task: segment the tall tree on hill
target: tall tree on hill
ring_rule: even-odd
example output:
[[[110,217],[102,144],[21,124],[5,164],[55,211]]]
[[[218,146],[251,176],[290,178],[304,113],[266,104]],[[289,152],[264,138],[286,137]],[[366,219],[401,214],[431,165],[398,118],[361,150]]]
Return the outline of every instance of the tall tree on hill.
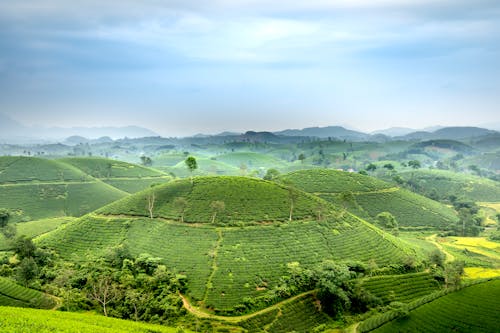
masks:
[[[147,197],[147,208],[149,212],[150,217],[152,220],[153,216],[153,212],[156,198],[154,192],[151,192]]]
[[[212,201],[210,205],[210,207],[212,210],[212,219],[211,223],[213,224],[217,215],[218,212],[221,212],[225,210],[225,203],[222,201]]]
[[[377,166],[375,164],[371,163],[367,165],[365,169],[366,170],[370,172],[372,172],[376,170],[377,168]]]
[[[408,166],[412,167],[413,169],[417,169],[421,167],[421,163],[417,160],[412,160],[408,162]]]
[[[184,222],[184,214],[188,204],[188,201],[183,197],[178,197],[174,199],[174,205],[177,209],[179,211],[181,222]]]
[[[0,208],[0,228],[6,227],[8,223],[10,218],[10,214],[9,210],[8,210],[4,208]]]
[[[195,157],[191,156],[190,156],[186,158],[185,163],[191,175],[190,177],[191,183],[192,185],[193,183],[193,173],[198,167],[197,161],[196,161]]]

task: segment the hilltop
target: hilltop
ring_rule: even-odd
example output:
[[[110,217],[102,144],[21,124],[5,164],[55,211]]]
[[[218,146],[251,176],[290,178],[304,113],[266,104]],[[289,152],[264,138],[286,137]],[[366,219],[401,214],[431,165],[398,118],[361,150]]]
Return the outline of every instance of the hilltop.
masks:
[[[453,209],[430,199],[395,186],[391,184],[369,176],[353,173],[328,169],[313,169],[309,170],[300,170],[285,175],[281,178],[292,183],[299,188],[307,192],[313,193],[338,206],[344,206],[356,214],[375,220],[378,213],[389,212],[396,218],[401,228],[429,227],[434,228],[444,228],[458,220]]]
[[[271,182],[251,178],[222,176],[218,177],[195,177],[192,185],[189,180],[175,181],[140,192],[109,205],[66,225],[40,239],[42,245],[52,247],[64,258],[81,261],[90,250],[98,255],[104,255],[111,247],[124,246],[134,256],[146,253],[159,258],[171,269],[187,274],[189,297],[207,309],[218,312],[232,313],[245,307],[243,299],[264,297],[280,284],[280,279],[286,272],[288,262],[299,262],[301,266],[310,267],[328,259],[337,261],[358,260],[365,262],[373,261],[381,267],[391,264],[400,265],[409,255],[420,259],[420,254],[407,244],[352,215],[339,212],[322,200],[299,190],[294,190],[293,220],[289,222],[291,204],[288,187]],[[217,212],[215,224],[211,223],[214,211],[209,204],[214,201],[224,201],[225,209]],[[181,219],[181,211],[174,204],[175,198],[185,198],[184,223]],[[155,193],[154,218],[150,219],[146,205]],[[279,300],[271,299],[267,302],[275,302]]]
[[[24,221],[49,217],[64,216],[80,216],[125,196],[126,193],[86,174],[74,167],[59,161],[30,157],[0,157],[0,207],[9,209],[12,213],[14,221]]]
[[[166,174],[161,171],[139,165],[124,162],[115,160],[97,157],[75,157],[71,158],[65,158],[57,160],[73,166],[86,174],[99,179],[106,183],[123,191],[130,193],[134,193],[146,188],[154,184],[162,183],[170,181],[172,177]]]

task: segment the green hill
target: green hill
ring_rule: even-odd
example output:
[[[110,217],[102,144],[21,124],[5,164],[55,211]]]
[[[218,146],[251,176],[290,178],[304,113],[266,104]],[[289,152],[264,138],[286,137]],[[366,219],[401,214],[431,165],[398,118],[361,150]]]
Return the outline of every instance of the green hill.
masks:
[[[411,311],[407,317],[393,320],[377,329],[372,332],[489,332],[500,332],[500,325],[498,318],[500,303],[500,280],[495,280],[471,286],[444,296],[418,307]]]
[[[284,221],[289,219],[291,204],[290,192],[286,187],[270,182],[252,178],[242,177],[219,176],[221,177],[195,177],[192,185],[189,179],[179,180],[144,191],[123,199],[100,209],[98,213],[106,215],[118,215],[149,216],[150,213],[147,208],[148,201],[154,193],[154,201],[153,216],[158,217],[177,220],[180,218],[180,211],[176,204],[176,198],[183,197],[186,201],[184,216],[184,222],[209,223],[214,215],[210,204],[215,201],[223,201],[225,208],[217,213],[217,222],[249,222]],[[314,217],[318,207],[323,201],[304,192],[296,191],[296,198],[294,198],[293,217],[299,219]]]
[[[244,165],[249,169],[257,169],[262,168],[266,169],[271,168],[281,168],[286,166],[288,164],[282,160],[266,154],[253,152],[233,152],[228,154],[218,155],[214,158],[218,161],[225,163],[234,167],[239,168]]]
[[[24,287],[8,279],[0,277],[0,306],[30,307],[35,308],[43,308],[48,309],[52,308],[56,305],[56,301],[42,292]]]
[[[414,187],[418,192],[427,196],[435,196],[440,199],[446,199],[452,195],[464,200],[475,201],[500,202],[500,183],[496,182],[492,180],[471,175],[442,170],[416,170],[414,171],[401,173],[400,176]]]
[[[73,166],[85,173],[123,191],[130,193],[134,193],[149,187],[153,184],[163,183],[171,180],[171,177],[160,171],[138,165],[115,160],[96,157],[90,157],[86,158],[67,158],[58,160]]]
[[[141,192],[104,207],[93,214],[87,215],[45,236],[40,242],[55,249],[64,258],[75,260],[85,260],[85,254],[91,251],[102,256],[109,248],[123,245],[135,256],[145,253],[161,258],[167,266],[187,275],[190,298],[215,311],[233,312],[240,307],[246,297],[256,298],[265,295],[279,284],[280,279],[287,271],[287,263],[298,262],[305,267],[311,267],[325,260],[358,260],[366,262],[373,260],[380,266],[402,263],[409,255],[418,256],[416,252],[405,243],[392,236],[349,214],[340,214],[335,211],[326,212],[319,222],[316,217],[318,205],[329,206],[320,199],[299,191],[296,195],[293,222],[288,222],[290,203],[287,189],[280,185],[262,180],[240,177],[197,177],[193,185],[187,180],[176,181]],[[226,204],[226,209],[218,215],[215,224],[208,223],[211,219],[210,204],[211,200],[223,200]],[[173,206],[173,201],[180,196],[186,198],[185,224],[180,222],[178,210]],[[154,191],[156,199],[154,214],[155,218],[151,219],[145,206]]]
[[[55,332],[66,333],[72,333],[76,332],[83,333],[149,333],[153,332],[164,333],[174,333],[180,331],[176,328],[142,323],[105,317],[88,313],[72,313],[55,311],[17,308],[0,306],[0,330],[3,332],[26,332],[49,333]],[[183,332],[189,332],[184,329]]]
[[[283,180],[293,183],[299,188],[317,195],[337,206],[343,206],[358,215],[375,221],[378,214],[386,211],[394,215],[401,228],[429,227],[434,228],[444,228],[451,224],[455,223],[458,219],[453,209],[425,197],[397,187],[372,177],[353,173],[327,169],[309,169],[296,171],[282,176]],[[353,194],[350,198],[344,194]]]
[[[104,183],[63,162],[37,158],[23,157],[0,157],[0,207],[9,209],[12,213],[13,221],[23,221],[62,216],[80,216],[125,196],[126,193]]]

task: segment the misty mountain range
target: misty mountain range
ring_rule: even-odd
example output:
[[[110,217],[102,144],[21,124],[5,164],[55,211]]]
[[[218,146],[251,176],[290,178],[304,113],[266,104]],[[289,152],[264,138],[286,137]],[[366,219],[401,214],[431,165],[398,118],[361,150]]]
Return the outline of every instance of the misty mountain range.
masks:
[[[439,126],[431,127],[420,130],[402,127],[394,127],[369,133],[349,129],[339,126],[329,126],[325,127],[312,127],[300,129],[290,129],[274,132],[259,132],[249,131],[245,133],[225,132],[213,135],[199,134],[190,137],[199,140],[218,141],[226,139],[233,140],[279,142],[296,141],[303,137],[352,141],[378,141],[401,140],[425,140],[440,139],[457,140],[491,135],[500,133],[494,130],[477,127],[447,127]],[[60,142],[70,145],[82,143],[99,143],[110,142],[116,139],[127,138],[160,137],[155,132],[146,128],[136,126],[114,127],[74,127],[68,128],[54,127],[26,126],[0,113],[0,140],[10,143],[41,143]],[[495,128],[493,125],[488,127]]]

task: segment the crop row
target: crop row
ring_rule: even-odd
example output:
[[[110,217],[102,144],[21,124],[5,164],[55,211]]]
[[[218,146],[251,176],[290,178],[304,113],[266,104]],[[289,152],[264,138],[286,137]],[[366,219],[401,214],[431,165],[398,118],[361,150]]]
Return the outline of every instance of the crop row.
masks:
[[[24,287],[13,282],[5,278],[0,278],[0,296],[2,296],[0,299],[0,305],[17,306],[29,307],[48,308],[52,308],[55,304],[54,300],[42,293],[38,291]]]
[[[411,311],[408,319],[404,320],[394,320],[380,327],[374,332],[392,332],[396,331],[415,332],[419,331],[432,332],[446,332],[450,331],[473,332],[494,332],[498,331],[498,310],[500,306],[500,280],[494,280],[489,282],[478,284],[447,295],[425,304]]]

